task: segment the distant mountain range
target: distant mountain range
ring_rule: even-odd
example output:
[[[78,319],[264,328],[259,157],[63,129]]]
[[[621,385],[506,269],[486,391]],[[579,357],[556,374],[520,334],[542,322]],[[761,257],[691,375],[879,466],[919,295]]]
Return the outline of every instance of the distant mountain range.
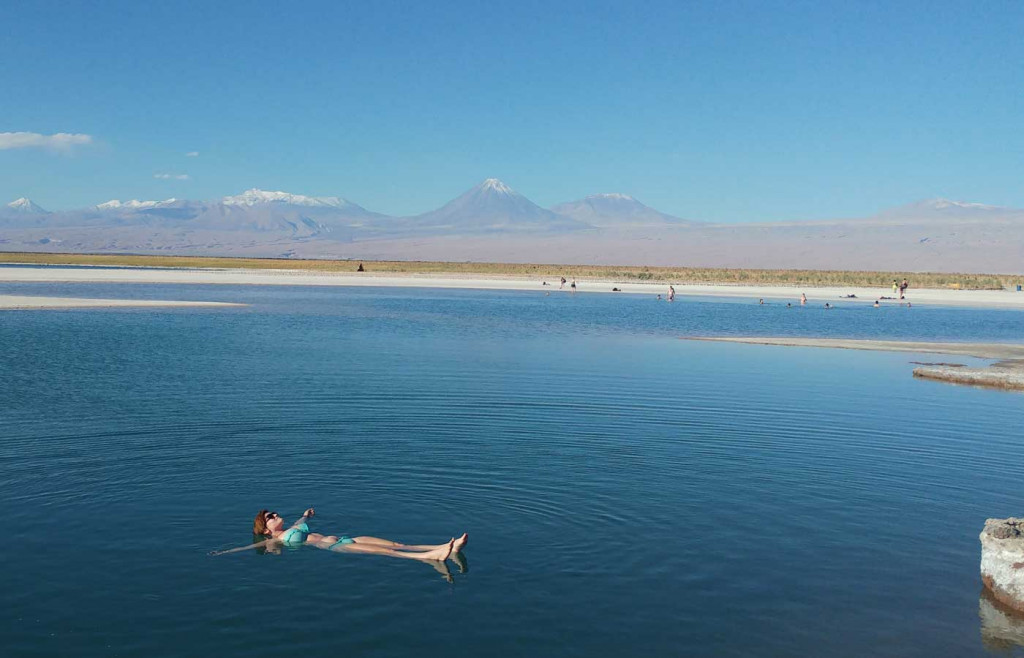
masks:
[[[1024,270],[1024,210],[942,199],[917,202],[860,219],[750,224],[712,224],[670,216],[623,194],[598,194],[544,209],[492,177],[436,210],[412,216],[396,217],[374,212],[338,196],[320,197],[256,189],[210,201],[168,199],[163,201],[111,200],[86,209],[49,212],[25,197],[0,207],[0,250],[331,258],[459,260],[734,267],[880,269],[1015,273]]]
[[[163,201],[111,200],[86,209],[49,213],[28,199],[19,199],[0,211],[0,228],[99,226],[123,227],[134,224],[171,229],[274,232],[284,237],[306,238],[329,235],[334,238],[350,239],[357,236],[522,233],[546,233],[572,231],[619,225],[685,223],[621,194],[598,195],[544,209],[498,180],[488,179],[436,210],[409,217],[393,217],[371,211],[340,197],[317,197],[255,189],[214,201],[193,201],[169,199]]]

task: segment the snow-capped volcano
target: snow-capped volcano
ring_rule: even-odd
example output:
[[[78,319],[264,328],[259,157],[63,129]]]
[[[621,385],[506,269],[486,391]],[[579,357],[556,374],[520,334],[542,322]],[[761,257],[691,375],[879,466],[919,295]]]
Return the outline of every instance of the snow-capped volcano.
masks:
[[[7,204],[7,208],[16,213],[23,214],[46,214],[47,211],[27,198],[23,197]]]
[[[409,224],[419,230],[443,230],[463,233],[509,231],[536,231],[545,232],[570,230],[588,227],[572,219],[562,216],[540,207],[496,178],[489,178],[439,209],[409,219]]]
[[[512,195],[516,194],[513,190],[497,178],[488,178],[478,186],[483,191],[506,195]]]
[[[114,227],[147,228],[154,231],[190,232],[195,231],[215,232],[235,236],[246,234],[258,235],[260,240],[275,235],[283,239],[308,239],[330,235],[332,239],[346,240],[357,230],[368,230],[389,218],[337,197],[312,197],[281,192],[259,190],[254,188],[241,194],[211,201],[184,200],[171,198],[163,201],[145,200],[122,201],[115,199],[86,210],[61,213],[61,221],[92,226],[105,224]]]
[[[154,208],[163,205],[173,204],[177,201],[174,197],[163,201],[141,201],[134,199],[125,202],[115,199],[96,205],[97,210],[136,210]]]
[[[937,220],[985,220],[999,218],[1020,218],[1023,210],[1007,207],[971,202],[958,201],[942,198],[933,198],[882,211],[876,215],[873,219],[890,220],[915,219],[932,221]]]
[[[302,206],[343,208],[352,204],[341,197],[313,197],[289,193],[281,191],[268,191],[252,188],[238,195],[224,197],[221,201],[224,205],[233,206],[254,206],[273,203],[277,203]]]
[[[997,210],[1001,207],[981,203],[957,201],[941,198],[937,198],[920,202],[916,205],[922,208],[927,208],[936,210],[957,209],[984,210]]]
[[[676,217],[665,214],[647,206],[628,195],[617,193],[591,195],[579,200],[557,205],[551,208],[552,211],[597,227],[682,225],[691,223]]]

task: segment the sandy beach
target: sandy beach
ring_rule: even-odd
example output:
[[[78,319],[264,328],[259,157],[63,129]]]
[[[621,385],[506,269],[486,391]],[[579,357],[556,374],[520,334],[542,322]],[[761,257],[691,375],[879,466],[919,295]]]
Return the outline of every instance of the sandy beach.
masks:
[[[395,287],[500,290],[518,290],[569,294],[569,285],[560,291],[557,279],[544,281],[532,278],[443,275],[378,275],[371,273],[314,272],[297,270],[129,268],[117,269],[84,266],[74,267],[41,266],[37,267],[0,267],[0,283],[36,282],[258,285]],[[763,298],[766,303],[799,303],[801,292],[807,295],[809,306],[821,306],[827,302],[833,305],[869,304],[884,296],[893,296],[890,288],[755,286],[727,285],[695,285],[677,284],[677,297],[706,296],[744,299],[754,303]],[[1024,309],[1024,293],[1006,290],[912,289],[908,290],[907,299],[914,305],[932,305]],[[668,292],[668,285],[588,279],[577,281],[577,292],[590,293],[664,295]],[[899,306],[899,300],[881,300],[882,306]]]
[[[157,300],[98,299],[0,295],[0,310],[54,309],[87,308],[142,307],[238,307],[247,305],[237,303]]]

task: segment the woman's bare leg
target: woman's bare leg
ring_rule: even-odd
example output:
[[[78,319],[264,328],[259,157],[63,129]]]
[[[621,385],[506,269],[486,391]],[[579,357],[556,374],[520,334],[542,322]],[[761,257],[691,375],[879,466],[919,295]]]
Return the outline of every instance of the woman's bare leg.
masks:
[[[352,538],[355,543],[373,546],[379,546],[393,548],[399,548],[406,545],[386,539],[366,536],[359,536]],[[432,549],[439,547],[436,545],[429,548]]]
[[[448,545],[452,540],[448,540],[450,541],[443,544],[433,545],[409,545],[399,544],[392,547],[395,550],[410,552],[424,552],[434,550],[440,547]]]
[[[407,545],[389,540],[372,537],[362,536],[353,538],[353,541],[358,544],[391,548],[395,550],[414,552],[426,552],[436,550],[448,545],[451,542],[435,545]],[[452,547],[452,553],[459,553],[468,541],[468,533],[464,533],[462,536],[454,540]]]
[[[402,558],[425,560],[445,560],[450,556],[454,540],[430,551],[420,552],[404,552],[389,547],[358,543],[346,544],[338,547],[339,551],[383,555]]]

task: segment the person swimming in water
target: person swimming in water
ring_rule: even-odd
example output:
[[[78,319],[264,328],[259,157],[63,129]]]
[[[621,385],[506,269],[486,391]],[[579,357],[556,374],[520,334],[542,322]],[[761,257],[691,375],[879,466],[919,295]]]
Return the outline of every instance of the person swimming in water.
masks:
[[[468,533],[438,545],[409,545],[389,540],[365,536],[350,537],[346,536],[324,535],[310,531],[307,521],[315,515],[315,508],[308,508],[296,522],[285,529],[285,519],[275,512],[264,509],[257,514],[253,522],[253,536],[267,538],[248,545],[222,551],[213,551],[209,555],[221,555],[251,549],[278,549],[282,546],[294,547],[307,545],[326,550],[382,555],[410,559],[442,561],[460,553],[468,541]]]

